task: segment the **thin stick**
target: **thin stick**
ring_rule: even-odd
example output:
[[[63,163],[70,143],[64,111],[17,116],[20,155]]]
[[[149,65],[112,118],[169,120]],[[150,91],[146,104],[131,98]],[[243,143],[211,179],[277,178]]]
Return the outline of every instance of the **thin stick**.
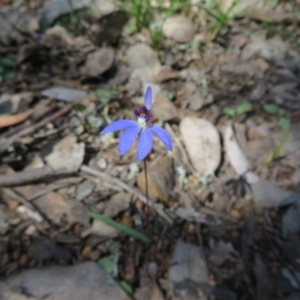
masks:
[[[39,181],[54,174],[54,172],[50,166],[43,166],[43,167],[36,169],[32,169],[24,171],[14,173],[10,174],[0,175],[0,187],[12,186],[16,185],[27,184],[35,181]]]
[[[19,132],[9,138],[5,140],[0,142],[0,153],[5,151],[9,146],[20,138],[31,133],[44,126],[48,123],[62,116],[70,111],[76,103],[71,104],[67,105],[58,111],[48,117],[45,118],[39,122],[29,127],[25,128]]]
[[[146,192],[147,206],[147,210],[149,207],[149,200],[148,185],[147,167],[146,160],[142,161],[144,162],[145,180],[145,186]],[[148,213],[146,209],[146,222],[148,225]]]
[[[135,189],[122,181],[120,179],[113,177],[108,174],[94,169],[86,165],[82,165],[80,168],[81,171],[88,174],[99,177],[100,178],[106,181],[108,181],[120,187],[124,190],[129,193],[132,193],[138,196],[139,199],[145,204],[147,204],[147,199],[149,202],[149,206],[155,209],[160,216],[170,225],[174,224],[173,223],[173,220],[166,214],[165,210],[161,204],[154,203],[148,196],[148,200],[139,190]]]

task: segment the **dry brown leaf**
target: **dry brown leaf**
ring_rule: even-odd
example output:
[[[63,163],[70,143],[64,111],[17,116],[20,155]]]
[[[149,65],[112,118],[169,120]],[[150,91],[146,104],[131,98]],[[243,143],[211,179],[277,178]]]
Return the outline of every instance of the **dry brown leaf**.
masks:
[[[33,110],[31,109],[27,111],[16,115],[8,116],[0,116],[0,128],[2,128],[14,125],[23,121],[27,119],[33,112]]]
[[[253,194],[253,200],[258,204],[265,207],[273,207],[289,205],[299,201],[300,194],[289,191],[284,190],[274,185],[268,183],[262,182],[258,176],[253,172],[249,171],[250,165],[247,158],[238,144],[234,135],[232,127],[228,126],[225,131],[225,135],[224,138],[226,153],[229,159],[230,163],[235,170],[237,174],[244,177],[247,182],[251,185],[251,189]]]
[[[38,198],[33,201],[34,205],[53,223],[57,225],[61,224],[61,222],[66,221],[70,224],[76,223],[76,222],[81,224],[88,225],[89,224],[89,220],[86,209],[82,204],[74,200],[70,200],[66,201],[59,193],[53,192],[49,192],[49,193]]]
[[[113,227],[107,224],[100,220],[93,220],[92,226],[84,231],[82,232],[81,237],[84,238],[90,235],[96,235],[101,237],[112,238],[116,237],[118,235],[119,231]]]
[[[149,196],[152,198],[158,199],[162,201],[167,202],[169,198],[169,194],[173,187],[173,175],[174,173],[172,165],[172,160],[167,157],[160,157],[151,163],[148,168],[148,186]],[[139,188],[145,192],[145,175],[144,171],[138,175],[137,182]]]
[[[214,125],[208,121],[204,119],[192,117],[185,117],[180,124],[180,131],[186,148],[191,161],[195,169],[202,175],[215,171],[218,166],[219,166],[221,157],[221,150],[220,137],[218,132]]]
[[[208,284],[209,280],[209,275],[203,248],[183,241],[183,240],[178,239],[172,257],[172,261],[168,276],[170,287],[172,287],[170,299],[179,300],[187,299],[192,300],[207,300],[210,288]]]
[[[111,68],[114,62],[115,56],[113,49],[109,48],[103,48],[101,49],[96,51],[89,54],[88,55],[85,64],[81,69],[81,74],[91,77],[97,77],[99,76]]]
[[[178,117],[178,113],[176,108],[174,104],[168,99],[163,91],[162,91],[157,94],[155,98],[155,102],[153,104],[153,116],[158,119],[164,121],[168,121]]]
[[[225,147],[226,153],[229,159],[230,163],[235,170],[237,174],[241,176],[244,174],[249,184],[250,183],[254,183],[259,181],[259,179],[257,175],[252,172],[249,171],[250,166],[249,162],[247,158],[238,144],[234,134],[232,126],[228,126],[225,131],[224,137]]]

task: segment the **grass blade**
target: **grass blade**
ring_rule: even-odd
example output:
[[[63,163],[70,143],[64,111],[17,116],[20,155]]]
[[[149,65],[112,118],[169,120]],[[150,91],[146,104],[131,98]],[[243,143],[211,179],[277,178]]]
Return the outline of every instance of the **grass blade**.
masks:
[[[123,232],[136,238],[140,240],[146,244],[148,244],[150,243],[150,239],[148,237],[141,233],[136,230],[121,224],[104,215],[92,212],[89,212],[89,216],[95,219],[97,219],[105,223],[110,226],[114,227],[114,228]]]

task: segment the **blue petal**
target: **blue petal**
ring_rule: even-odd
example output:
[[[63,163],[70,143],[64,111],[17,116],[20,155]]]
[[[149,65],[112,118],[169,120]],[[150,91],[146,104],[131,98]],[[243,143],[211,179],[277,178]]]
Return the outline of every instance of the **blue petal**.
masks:
[[[119,140],[119,155],[121,156],[125,154],[131,147],[136,139],[137,136],[140,131],[139,125],[134,127],[128,128],[124,131]]]
[[[152,104],[152,90],[151,86],[148,86],[144,97],[144,106],[149,110],[151,110]]]
[[[138,126],[136,121],[130,120],[120,120],[113,122],[103,129],[100,133],[101,134],[105,134],[107,133],[116,131],[132,127]]]
[[[138,161],[141,161],[148,155],[152,148],[153,142],[151,131],[147,128],[146,128],[142,130],[142,131],[139,138],[137,152],[137,157]]]
[[[148,129],[153,133],[162,141],[167,148],[171,151],[173,150],[171,137],[169,135],[166,130],[158,126],[152,126]]]

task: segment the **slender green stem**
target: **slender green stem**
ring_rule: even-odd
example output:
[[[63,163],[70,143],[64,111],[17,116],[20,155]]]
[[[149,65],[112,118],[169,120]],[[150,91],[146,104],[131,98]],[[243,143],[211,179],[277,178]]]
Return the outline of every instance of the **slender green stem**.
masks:
[[[149,207],[149,199],[148,186],[148,182],[147,167],[146,160],[142,161],[144,162],[145,178],[145,188],[146,192],[147,206],[147,210]],[[148,213],[146,213],[146,218],[148,224]]]

